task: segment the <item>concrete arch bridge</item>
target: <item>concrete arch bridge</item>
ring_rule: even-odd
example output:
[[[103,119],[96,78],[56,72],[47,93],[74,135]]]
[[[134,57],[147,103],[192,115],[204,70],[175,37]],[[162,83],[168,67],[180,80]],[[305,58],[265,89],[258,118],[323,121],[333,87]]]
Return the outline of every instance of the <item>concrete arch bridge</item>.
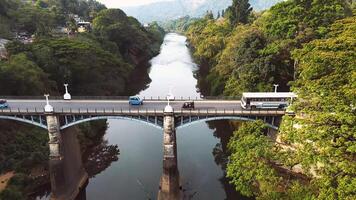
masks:
[[[172,101],[167,109],[167,102],[163,100],[146,100],[142,106],[130,106],[126,100],[99,99],[91,98],[76,100],[51,100],[50,105],[51,109],[47,109],[50,103],[34,98],[27,99],[8,99],[9,108],[4,109],[0,109],[0,120],[13,120],[37,126],[47,130],[49,135],[50,161],[50,172],[52,191],[52,199],[64,200],[74,199],[88,179],[87,174],[84,169],[80,157],[80,149],[75,135],[67,135],[61,134],[61,130],[88,121],[104,119],[116,119],[131,120],[143,123],[162,130],[163,134],[163,147],[164,151],[163,164],[163,173],[161,180],[159,195],[158,199],[181,199],[180,193],[179,176],[177,158],[176,129],[184,128],[196,123],[218,120],[230,120],[251,121],[259,119],[264,121],[272,129],[277,129],[282,116],[286,114],[285,110],[279,109],[257,110],[246,110],[241,107],[239,100],[196,100],[194,109],[182,109],[183,100]]]

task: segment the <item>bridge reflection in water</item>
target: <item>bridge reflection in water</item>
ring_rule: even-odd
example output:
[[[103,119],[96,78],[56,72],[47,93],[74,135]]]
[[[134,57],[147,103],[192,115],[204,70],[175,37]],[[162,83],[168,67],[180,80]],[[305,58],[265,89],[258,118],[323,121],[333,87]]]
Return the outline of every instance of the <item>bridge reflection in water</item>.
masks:
[[[166,107],[166,102],[157,100],[145,102],[145,106],[136,108],[128,106],[126,101],[83,100],[61,101],[52,101],[53,109],[49,111],[43,110],[44,102],[36,100],[9,100],[10,108],[0,110],[0,119],[14,120],[35,125],[48,130],[49,138],[50,159],[49,160],[52,196],[51,199],[62,200],[74,199],[78,196],[85,199],[85,191],[80,191],[87,184],[88,176],[81,161],[81,157],[79,145],[76,134],[69,134],[61,133],[61,131],[69,127],[85,122],[95,120],[116,118],[141,122],[163,130],[163,172],[160,183],[160,188],[157,199],[164,200],[182,199],[177,158],[177,150],[176,129],[184,127],[199,122],[227,119],[245,121],[250,121],[260,119],[266,122],[269,127],[273,129],[278,129],[278,125],[282,116],[287,113],[283,110],[245,110],[240,107],[240,102],[235,100],[227,101],[215,101],[201,100],[197,101],[195,109],[187,110],[180,108],[184,101],[175,101],[172,106]]]

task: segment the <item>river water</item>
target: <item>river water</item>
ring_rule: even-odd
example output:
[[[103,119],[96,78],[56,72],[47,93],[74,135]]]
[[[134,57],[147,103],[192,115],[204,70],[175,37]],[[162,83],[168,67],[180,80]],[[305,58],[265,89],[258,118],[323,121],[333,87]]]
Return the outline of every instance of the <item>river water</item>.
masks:
[[[103,199],[108,200],[134,200],[157,199],[160,179],[162,172],[163,146],[162,148],[163,136],[162,131],[142,123],[122,120],[108,120],[108,128],[104,137],[107,146],[117,145],[120,151],[117,161],[113,162],[104,170],[90,178],[82,199],[93,200]],[[220,133],[213,124],[199,123],[188,127],[180,129],[177,133],[178,165],[184,195],[184,199],[218,200],[223,199],[245,199],[234,191],[224,178],[224,174],[219,162],[219,153],[223,152],[232,130],[225,130]],[[151,66],[149,70],[149,76],[152,81],[137,95],[148,97],[165,97],[171,88],[172,93],[178,98],[183,97],[199,98],[200,94],[197,88],[197,81],[194,75],[198,68],[192,59],[190,51],[187,47],[186,37],[174,33],[166,34],[160,54],[151,60]],[[226,123],[219,126],[226,127]]]
[[[105,138],[109,144],[117,144],[120,150],[119,160],[113,163],[105,171],[90,179],[86,191],[86,196],[88,200],[103,199],[109,200],[126,199],[156,199],[158,193],[159,183],[162,172],[162,160],[163,156],[162,147],[162,131],[140,123],[130,121],[108,120],[109,126]],[[223,172],[219,166],[215,163],[212,152],[214,148],[219,141],[213,134],[214,130],[210,129],[206,123],[202,123],[181,129],[177,133],[178,159],[178,166],[180,173],[182,185],[185,191],[184,193],[187,199],[226,199],[224,188],[219,179],[223,176]],[[139,95],[149,97],[166,96],[170,89],[176,97],[189,97],[196,98],[201,96],[196,87],[197,81],[194,77],[194,73],[197,68],[186,45],[186,37],[175,34],[167,34],[161,48],[161,53],[150,61],[152,65],[149,70],[149,76],[152,81],[147,89],[141,91]]]

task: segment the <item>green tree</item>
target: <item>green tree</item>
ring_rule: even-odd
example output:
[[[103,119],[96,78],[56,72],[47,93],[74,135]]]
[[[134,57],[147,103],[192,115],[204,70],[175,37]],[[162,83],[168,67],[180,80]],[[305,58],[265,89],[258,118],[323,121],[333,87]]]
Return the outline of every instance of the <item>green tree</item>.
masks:
[[[141,23],[132,17],[127,17],[123,11],[119,9],[109,9],[99,12],[93,23],[93,30],[96,35],[101,38],[112,42],[116,44],[119,50],[121,55],[128,61],[132,63],[137,64],[144,58],[148,59],[154,53],[150,45],[152,41],[151,35],[148,34],[147,30],[142,27]]]
[[[213,20],[214,18],[214,16],[211,10],[209,11],[210,10],[206,11],[206,15],[203,17],[208,20]]]
[[[227,177],[232,181],[230,181],[241,194],[248,196],[254,196],[258,199],[309,199],[314,196],[311,188],[306,187],[298,180],[293,178],[292,174],[284,175],[280,172],[282,171],[278,163],[281,159],[288,156],[287,152],[280,152],[279,149],[272,140],[265,135],[267,127],[263,121],[246,122],[235,132],[228,145],[228,148],[231,154],[227,166]]]
[[[46,73],[50,74],[50,79],[55,81],[58,85],[58,88],[62,88],[62,83],[67,82],[72,85],[71,91],[76,94],[109,95],[118,95],[122,93],[126,86],[126,81],[133,67],[127,63],[120,57],[102,49],[99,45],[98,47],[92,40],[82,41],[80,38],[76,39],[58,38],[60,39],[48,39],[42,40],[34,44],[31,49],[31,53],[38,64]]]
[[[294,109],[300,117],[296,118],[285,118],[281,131],[281,136],[284,142],[298,147],[293,158],[295,163],[302,163],[304,169],[306,173],[313,177],[312,183],[318,187],[318,199],[354,199],[356,184],[355,180],[356,172],[356,165],[354,159],[356,155],[356,150],[354,141],[356,136],[356,130],[355,126],[356,116],[355,111],[356,95],[356,67],[355,55],[356,45],[356,40],[354,36],[356,33],[356,18],[352,17],[338,21],[331,26],[330,31],[326,38],[313,41],[307,44],[302,49],[294,51],[294,57],[298,62],[298,78],[293,84],[293,91],[299,95],[299,99],[294,105]]]
[[[288,39],[295,38],[304,33],[307,28],[312,29],[313,31],[321,36],[327,32],[327,27],[336,20],[341,19],[350,15],[349,6],[344,0],[332,0],[328,1],[320,0],[316,0],[312,1],[308,0],[288,0],[275,5],[268,11],[264,13],[258,22],[270,38],[277,39],[283,38]]]
[[[12,56],[8,62],[0,64],[0,68],[1,80],[0,89],[2,94],[9,95],[41,95],[44,93],[53,89],[53,83],[48,78],[49,75],[44,72],[37,64],[29,59],[25,53],[21,53],[16,55]]]
[[[245,24],[249,22],[248,21],[252,8],[249,2],[249,0],[233,0],[232,5],[229,7],[227,9],[225,14],[226,14],[230,22],[233,26],[239,23]]]
[[[48,2],[41,0],[37,0],[35,5],[39,7],[40,8],[48,8],[49,4],[48,6]]]
[[[215,63],[219,53],[225,46],[225,38],[230,32],[230,27],[227,22],[219,23],[212,20],[201,20],[196,22],[191,25],[187,32],[188,37],[195,50],[194,55],[199,61],[204,62],[211,64]]]
[[[3,38],[11,39],[13,36],[12,30],[13,28],[15,19],[12,16],[12,15],[18,8],[19,5],[17,1],[11,0],[3,0],[1,1],[0,2],[0,37]]]
[[[227,177],[231,179],[231,183],[235,186],[237,191],[240,191],[243,195],[250,196],[256,195],[256,185],[260,185],[263,180],[265,186],[276,187],[278,180],[275,171],[270,169],[268,165],[270,160],[274,157],[273,144],[268,138],[264,136],[264,131],[265,127],[262,121],[248,123],[243,124],[239,130],[235,132],[228,145],[228,148],[231,153],[227,167]]]
[[[224,94],[230,96],[240,96],[245,91],[269,91],[275,79],[274,77],[278,77],[278,70],[276,66],[273,62],[273,57],[269,55],[265,55],[261,54],[261,50],[265,48],[267,41],[262,32],[255,27],[245,26],[238,26],[235,31],[233,36],[230,37],[227,41],[227,46],[222,53],[216,66],[213,70],[215,76],[220,76],[223,90]]]
[[[30,5],[24,4],[15,12],[13,17],[16,19],[16,30],[20,32],[23,31],[23,32],[27,32],[30,34],[35,34],[38,36],[50,36],[51,34],[52,29],[54,28],[56,24],[55,19],[55,14],[51,12],[51,11],[47,9],[43,9],[38,7],[34,7]]]

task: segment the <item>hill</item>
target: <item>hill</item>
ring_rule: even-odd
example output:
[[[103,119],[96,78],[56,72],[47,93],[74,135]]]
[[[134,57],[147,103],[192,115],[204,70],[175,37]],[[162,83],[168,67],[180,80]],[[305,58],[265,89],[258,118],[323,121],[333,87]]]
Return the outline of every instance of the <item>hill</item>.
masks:
[[[140,21],[144,23],[148,23],[154,21],[166,21],[183,17],[188,15],[192,17],[201,17],[205,14],[207,10],[211,10],[215,15],[219,12],[231,5],[232,0],[173,0],[173,1],[153,3],[151,4],[140,6],[122,8],[128,15],[136,18]],[[272,6],[278,2],[283,0],[271,0],[267,1],[263,0],[250,0],[251,5],[258,11],[266,9]]]

